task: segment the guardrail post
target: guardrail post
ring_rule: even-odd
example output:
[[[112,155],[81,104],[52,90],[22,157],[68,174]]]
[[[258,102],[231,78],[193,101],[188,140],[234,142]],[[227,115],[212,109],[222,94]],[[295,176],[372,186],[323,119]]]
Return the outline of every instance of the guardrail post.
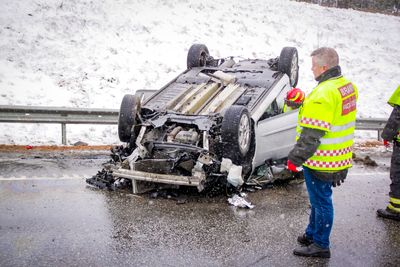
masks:
[[[66,137],[66,125],[65,123],[61,123],[62,140],[62,144],[65,145],[67,144]]]
[[[378,131],[378,141],[382,141],[381,134],[382,132],[383,131],[378,129],[377,133]]]

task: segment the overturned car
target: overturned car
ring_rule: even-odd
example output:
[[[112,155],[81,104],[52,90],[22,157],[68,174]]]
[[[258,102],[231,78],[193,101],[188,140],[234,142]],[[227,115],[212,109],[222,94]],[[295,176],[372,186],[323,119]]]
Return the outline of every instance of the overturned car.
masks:
[[[132,181],[133,193],[143,192],[142,186],[151,184],[155,185],[194,186],[200,191],[218,184],[231,184],[238,187],[261,167],[265,169],[284,161],[295,142],[297,111],[283,112],[284,100],[287,92],[297,84],[299,71],[297,49],[292,47],[283,48],[279,57],[266,60],[260,59],[248,59],[236,61],[233,57],[217,59],[210,56],[208,48],[202,44],[195,44],[190,47],[187,57],[187,69],[166,85],[146,99],[140,92],[133,95],[125,95],[121,104],[118,125],[119,138],[124,144],[125,155],[121,159],[122,163],[112,170],[112,176],[117,181],[124,178]]]

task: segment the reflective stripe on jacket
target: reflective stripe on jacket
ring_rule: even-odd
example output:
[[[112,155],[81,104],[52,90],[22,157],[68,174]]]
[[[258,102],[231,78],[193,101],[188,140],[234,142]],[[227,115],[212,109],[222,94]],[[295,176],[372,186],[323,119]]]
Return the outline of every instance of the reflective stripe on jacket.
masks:
[[[357,87],[345,78],[340,76],[322,82],[308,95],[299,111],[299,122],[297,128],[297,135],[300,136],[303,127],[318,129],[327,132],[320,140],[321,142],[313,156],[306,161],[303,165],[315,170],[324,171],[338,171],[351,167],[352,149],[356,116],[356,103],[358,96]]]

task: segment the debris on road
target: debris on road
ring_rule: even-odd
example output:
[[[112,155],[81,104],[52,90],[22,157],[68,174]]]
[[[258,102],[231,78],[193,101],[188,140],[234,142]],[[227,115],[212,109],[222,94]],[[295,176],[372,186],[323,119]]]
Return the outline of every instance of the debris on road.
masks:
[[[368,155],[363,158],[362,157],[358,157],[354,152],[353,155],[353,161],[357,163],[361,163],[367,166],[374,167],[378,166],[377,162],[376,161],[371,159]]]
[[[113,191],[117,189],[125,189],[132,188],[132,184],[131,180],[124,178],[115,178],[112,174],[113,170],[118,169],[123,163],[124,158],[128,156],[126,148],[122,146],[116,146],[111,148],[111,153],[110,155],[111,159],[107,162],[103,164],[103,169],[97,173],[97,174],[90,178],[86,179],[86,183],[93,186],[97,187],[101,189],[107,189]]]
[[[274,182],[279,181],[304,180],[303,172],[294,173],[288,170],[283,163],[279,164],[275,162],[271,162],[260,166],[256,170],[253,175],[249,177],[245,184],[247,188],[263,189],[271,187]]]
[[[252,204],[246,199],[245,198],[247,195],[244,193],[240,193],[240,195],[236,194],[235,194],[230,198],[228,198],[228,203],[236,207],[244,208],[253,209],[255,206]]]
[[[150,198],[162,198],[176,201],[176,204],[183,204],[187,203],[189,195],[194,195],[210,197],[225,195],[229,196],[228,201],[229,204],[240,208],[253,209],[255,206],[247,199],[247,195],[242,191],[254,192],[261,189],[271,188],[278,181],[283,181],[304,180],[302,172],[295,174],[287,170],[282,162],[267,162],[256,169],[253,175],[243,181],[241,174],[242,170],[241,166],[234,165],[230,160],[223,160],[221,172],[222,174],[204,184],[205,190],[198,192],[196,188],[176,185],[169,185],[161,183],[150,183],[142,182],[136,185],[145,188],[142,192],[147,192]],[[110,160],[103,164],[103,169],[99,171],[93,177],[86,179],[87,184],[98,188],[112,191],[121,190],[133,190],[133,181],[130,179],[116,176],[112,173],[123,166],[129,167],[129,159],[132,149],[128,146],[116,146],[111,148]]]

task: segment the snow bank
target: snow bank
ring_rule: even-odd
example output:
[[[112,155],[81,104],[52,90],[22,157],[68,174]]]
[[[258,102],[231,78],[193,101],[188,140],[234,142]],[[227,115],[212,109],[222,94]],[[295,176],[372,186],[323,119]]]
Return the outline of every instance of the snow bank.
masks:
[[[400,63],[400,18],[379,14],[366,13],[352,10],[336,9],[289,1],[256,0],[250,1],[231,1],[215,0],[211,1],[179,0],[138,1],[130,0],[69,1],[53,0],[19,1],[1,0],[0,8],[0,105],[26,105],[107,108],[118,108],[124,94],[132,93],[137,89],[158,89],[185,69],[187,50],[193,42],[205,43],[214,57],[234,56],[268,58],[278,56],[283,46],[294,46],[298,48],[300,60],[300,78],[298,86],[309,93],[314,86],[309,55],[316,47],[329,46],[337,48],[344,74],[358,85],[360,93],[358,117],[387,117],[391,108],[385,104],[392,91],[399,85]],[[0,143],[11,144],[60,144],[60,125],[22,125],[0,124]],[[90,144],[119,143],[115,126],[67,126],[70,144],[80,140]]]

